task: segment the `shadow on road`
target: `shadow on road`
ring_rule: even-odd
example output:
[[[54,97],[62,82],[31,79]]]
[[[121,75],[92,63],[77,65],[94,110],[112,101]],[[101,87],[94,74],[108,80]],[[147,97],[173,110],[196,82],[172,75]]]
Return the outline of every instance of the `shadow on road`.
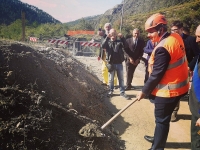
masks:
[[[175,143],[177,142],[167,142],[165,148],[172,149],[176,149],[180,148],[189,149],[191,148],[191,143],[189,142]]]
[[[183,120],[191,120],[191,115],[185,114],[179,115],[178,113],[177,117],[177,121],[182,119]]]
[[[140,90],[144,87],[142,86],[134,86],[135,89],[133,90],[140,91],[142,91]]]

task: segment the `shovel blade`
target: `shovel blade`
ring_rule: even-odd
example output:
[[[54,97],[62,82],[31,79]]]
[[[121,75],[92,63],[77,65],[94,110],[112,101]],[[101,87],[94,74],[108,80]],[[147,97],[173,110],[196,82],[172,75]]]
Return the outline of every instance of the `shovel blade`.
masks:
[[[79,130],[79,134],[84,137],[105,137],[105,135],[102,131],[100,127],[94,123],[89,123],[84,126]]]

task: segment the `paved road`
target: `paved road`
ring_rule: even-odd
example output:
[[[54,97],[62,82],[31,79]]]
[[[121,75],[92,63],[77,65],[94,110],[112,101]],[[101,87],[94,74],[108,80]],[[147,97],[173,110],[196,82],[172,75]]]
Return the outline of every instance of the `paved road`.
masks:
[[[131,106],[125,111],[114,121],[112,125],[113,125],[114,129],[119,131],[119,136],[126,146],[126,150],[146,150],[150,148],[151,144],[144,140],[144,135],[153,135],[155,126],[154,111],[154,106],[148,99],[144,99],[135,103]],[[190,150],[190,122],[191,114],[189,110],[188,102],[182,98],[180,105],[180,109],[178,115],[178,122],[170,122],[170,129],[166,146],[165,150],[176,150],[174,149],[183,150]],[[144,67],[142,63],[137,67],[132,84],[138,89],[125,92],[132,98],[134,99],[139,90],[142,88],[144,79]],[[125,107],[131,101],[123,99],[119,95],[119,89],[114,91],[114,96],[110,100],[106,102],[110,108],[113,113],[117,113],[121,109]],[[96,74],[99,79],[102,80],[101,73],[101,63],[97,61],[96,57],[80,57],[75,57],[87,66],[95,74]],[[125,80],[127,75],[124,74]]]

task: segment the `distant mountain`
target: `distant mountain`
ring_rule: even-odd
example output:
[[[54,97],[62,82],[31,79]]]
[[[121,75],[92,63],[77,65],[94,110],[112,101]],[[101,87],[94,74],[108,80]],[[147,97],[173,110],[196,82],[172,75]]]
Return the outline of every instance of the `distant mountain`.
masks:
[[[122,9],[123,11],[123,20],[122,31],[125,35],[130,34],[132,29],[135,28],[139,28],[141,32],[141,36],[145,37],[146,39],[146,33],[144,30],[144,24],[147,18],[154,13],[159,13],[157,12],[164,14],[167,18],[169,27],[173,20],[179,20],[183,22],[184,26],[188,28],[189,29],[191,34],[193,35],[197,25],[199,25],[200,19],[200,0],[125,0],[123,2],[125,1],[124,5],[121,3],[108,10],[103,14],[96,17],[90,17],[90,21],[89,22],[94,26],[96,31],[99,27],[103,27],[103,26],[106,22],[110,22],[113,26],[113,27],[119,31],[121,24],[121,19]]]
[[[24,3],[19,0],[0,0],[0,24],[4,24],[8,25],[15,21],[15,20],[20,19],[21,19],[21,16],[22,10],[25,14],[25,19],[29,21],[27,22],[30,23],[37,22],[38,24],[47,23],[61,23],[61,22],[57,20],[50,15],[34,6],[30,5],[26,3]]]

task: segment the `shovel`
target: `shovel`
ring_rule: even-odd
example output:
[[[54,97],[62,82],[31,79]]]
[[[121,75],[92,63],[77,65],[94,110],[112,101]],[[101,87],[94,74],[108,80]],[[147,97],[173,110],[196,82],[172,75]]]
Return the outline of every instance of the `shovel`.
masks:
[[[112,122],[123,112],[128,108],[134,103],[139,100],[137,98],[135,99],[128,104],[116,114],[102,126],[100,128],[97,124],[93,123],[89,123],[87,124],[79,130],[79,134],[82,136],[87,137],[103,137],[106,135],[101,131],[105,128]]]

